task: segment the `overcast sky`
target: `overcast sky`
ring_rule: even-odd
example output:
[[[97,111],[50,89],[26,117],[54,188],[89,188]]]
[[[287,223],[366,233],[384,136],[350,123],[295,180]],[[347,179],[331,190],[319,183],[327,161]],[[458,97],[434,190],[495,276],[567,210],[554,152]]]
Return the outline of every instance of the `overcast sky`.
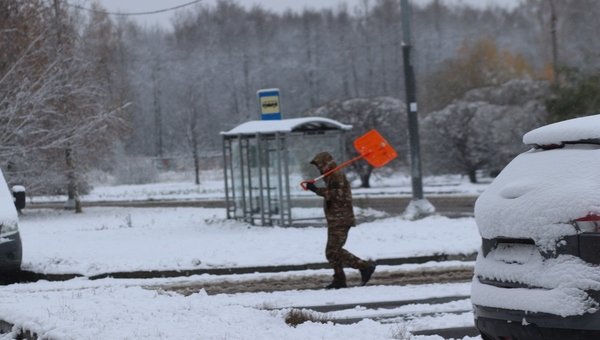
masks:
[[[264,8],[274,12],[281,13],[288,9],[299,12],[306,8],[313,9],[336,8],[342,3],[346,3],[351,11],[364,0],[237,0],[237,3],[248,8],[256,4],[260,5]],[[156,11],[187,4],[194,0],[97,0],[110,12],[135,13]],[[174,11],[170,11],[161,13],[135,16],[134,17],[142,23],[151,25],[155,24],[159,24],[170,30],[171,27],[169,18],[173,15]],[[489,4],[497,4],[503,6],[513,7],[519,0],[443,0],[447,2],[465,4],[480,7]],[[82,5],[88,8],[92,0],[69,0],[70,3]],[[412,4],[425,4],[433,0],[408,0]],[[202,0],[201,3],[213,6],[217,0]],[[369,0],[372,5],[376,0]]]

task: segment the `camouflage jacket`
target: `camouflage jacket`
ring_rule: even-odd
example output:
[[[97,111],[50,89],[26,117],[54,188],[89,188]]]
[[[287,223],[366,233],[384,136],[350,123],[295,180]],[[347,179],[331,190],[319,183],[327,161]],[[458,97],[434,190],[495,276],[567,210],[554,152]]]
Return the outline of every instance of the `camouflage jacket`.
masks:
[[[338,170],[325,177],[325,187],[317,188],[316,194],[320,196],[324,197],[324,210],[328,227],[349,226],[355,226],[356,223],[353,211],[351,188],[345,175],[342,171]],[[323,174],[337,166],[331,155],[326,152],[320,153],[311,161],[319,170]]]

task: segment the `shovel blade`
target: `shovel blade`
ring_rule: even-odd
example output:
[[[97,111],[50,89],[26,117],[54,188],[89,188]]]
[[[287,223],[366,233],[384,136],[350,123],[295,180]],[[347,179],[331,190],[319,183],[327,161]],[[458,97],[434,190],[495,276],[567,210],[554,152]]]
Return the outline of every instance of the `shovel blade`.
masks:
[[[375,167],[380,167],[388,163],[392,160],[397,157],[397,153],[385,139],[375,130],[372,130],[354,141],[354,146],[356,149],[368,163]]]

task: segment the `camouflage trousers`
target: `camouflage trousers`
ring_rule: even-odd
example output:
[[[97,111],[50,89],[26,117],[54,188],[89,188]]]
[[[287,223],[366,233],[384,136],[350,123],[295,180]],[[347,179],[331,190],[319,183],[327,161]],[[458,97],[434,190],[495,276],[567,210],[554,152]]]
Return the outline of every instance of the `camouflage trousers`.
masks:
[[[334,271],[333,282],[337,284],[344,285],[346,284],[346,277],[343,269],[344,265],[356,269],[360,270],[370,267],[369,263],[359,258],[343,248],[346,242],[348,235],[348,233],[351,227],[341,226],[336,227],[328,227],[328,236],[325,254],[328,261]]]

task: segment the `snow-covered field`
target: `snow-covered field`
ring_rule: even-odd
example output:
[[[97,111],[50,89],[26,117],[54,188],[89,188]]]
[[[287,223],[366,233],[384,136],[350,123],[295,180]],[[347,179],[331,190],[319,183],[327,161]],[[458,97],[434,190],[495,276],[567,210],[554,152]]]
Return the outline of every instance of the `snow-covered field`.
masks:
[[[81,197],[82,201],[123,201],[154,200],[200,200],[205,199],[209,200],[225,198],[223,179],[223,173],[219,171],[207,171],[202,174],[200,186],[195,185],[191,176],[185,176],[169,173],[162,175],[159,183],[136,185],[94,185],[94,189],[89,193]],[[470,183],[467,177],[458,175],[427,177],[423,178],[423,190],[425,195],[479,195],[485,190],[491,181],[491,178],[481,178],[480,183],[474,184]],[[411,196],[412,192],[411,177],[404,174],[382,175],[375,172],[370,181],[372,187],[367,189],[359,188],[360,184],[358,179],[352,180],[353,196],[357,198],[367,196],[379,195],[392,196]],[[66,196],[49,196],[29,198],[27,202],[65,202]],[[303,192],[299,185],[300,179],[297,187],[291,189],[298,189],[292,194],[299,195],[314,196],[310,191]]]
[[[46,339],[387,339],[402,339],[405,332],[424,329],[473,326],[472,313],[447,314],[387,324],[367,320],[351,325],[305,323],[294,328],[284,323],[284,315],[290,307],[416,299],[470,294],[470,284],[435,284],[420,286],[366,286],[334,291],[318,290],[207,295],[204,291],[188,296],[142,288],[141,286],[217,279],[207,274],[181,278],[89,280],[89,276],[120,271],[201,269],[206,268],[259,266],[324,262],[326,229],[321,227],[289,228],[251,226],[239,221],[225,220],[225,210],[196,208],[85,208],[82,214],[56,210],[28,208],[21,217],[20,228],[24,250],[23,269],[43,273],[75,273],[85,277],[62,282],[41,282],[0,286],[0,319],[15,325],[15,332],[0,336],[0,339],[13,339],[18,328],[30,330]],[[361,257],[373,260],[444,253],[453,254],[477,252],[480,238],[473,218],[452,219],[436,216],[417,221],[409,221],[371,211],[356,211],[378,217],[375,221],[361,224],[351,230],[346,248]],[[128,200],[145,196],[154,199],[223,198],[218,181],[205,181],[199,188],[191,184],[173,183],[139,186],[97,187],[85,200]],[[447,188],[462,194],[479,194],[487,185],[472,185],[457,177],[450,181],[435,179],[425,180],[425,192],[437,189],[447,195]],[[390,191],[398,195],[403,189],[382,180],[372,191]],[[366,312],[358,307],[334,317],[358,317]],[[329,273],[329,269],[267,275],[307,275],[313,272]],[[461,310],[467,308],[457,301],[439,308]],[[231,279],[255,278],[265,274],[232,275]],[[438,336],[414,336],[413,339],[442,339]],[[437,262],[417,266],[442,266]],[[420,306],[403,307],[418,310]],[[410,189],[410,179],[405,184]]]

